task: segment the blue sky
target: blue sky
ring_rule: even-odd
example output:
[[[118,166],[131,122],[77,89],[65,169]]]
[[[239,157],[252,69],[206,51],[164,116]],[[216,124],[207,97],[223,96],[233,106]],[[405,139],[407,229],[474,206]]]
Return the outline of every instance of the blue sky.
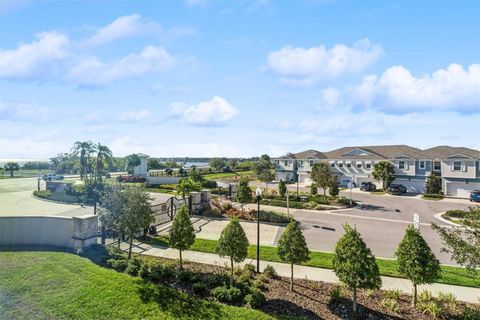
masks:
[[[49,157],[68,150],[75,140],[90,140],[108,145],[118,157],[137,151],[156,156],[252,156],[264,153],[275,155],[312,148],[325,151],[349,145],[407,144],[422,148],[445,144],[480,149],[480,5],[478,1],[362,1],[322,0],[272,1],[263,0],[111,1],[0,1],[0,158],[27,157]]]

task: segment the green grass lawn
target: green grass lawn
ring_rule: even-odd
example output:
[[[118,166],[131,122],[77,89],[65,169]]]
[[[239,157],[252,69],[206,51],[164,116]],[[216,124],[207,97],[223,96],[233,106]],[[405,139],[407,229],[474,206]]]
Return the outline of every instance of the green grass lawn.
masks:
[[[209,174],[205,174],[204,177],[207,179],[213,180],[215,179],[219,179],[237,176],[243,176],[252,175],[253,173],[253,171],[240,171],[236,172],[218,173]]]
[[[441,278],[436,282],[448,284],[472,287],[480,287],[480,272],[475,275],[460,267],[442,266]],[[333,269],[333,262],[334,254],[330,253],[315,251],[311,251],[309,261],[303,265],[314,267]],[[401,277],[397,270],[397,264],[396,260],[384,259],[377,259],[381,276]],[[217,240],[197,239],[190,250],[209,253],[215,253],[215,248],[217,244]],[[276,262],[282,262],[278,256],[276,247],[268,246],[260,246],[260,250],[261,260]],[[156,238],[150,243],[162,246],[168,246],[168,240],[165,238]],[[256,245],[250,245],[248,249],[248,258],[256,259]]]
[[[73,254],[57,252],[32,252],[0,252],[0,315],[5,319],[154,319],[274,319],[264,313],[251,309],[228,306],[194,297],[168,287],[145,282],[139,278],[120,273],[97,265],[87,259]]]

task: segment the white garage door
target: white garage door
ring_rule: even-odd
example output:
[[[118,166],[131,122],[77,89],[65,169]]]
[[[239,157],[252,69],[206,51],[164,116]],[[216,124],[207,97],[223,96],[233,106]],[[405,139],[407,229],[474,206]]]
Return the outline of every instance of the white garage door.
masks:
[[[457,183],[447,182],[446,189],[446,195],[448,196],[465,198],[469,198],[471,189],[472,190],[479,190],[480,188],[480,183],[468,183],[470,184],[462,183]]]
[[[419,180],[414,180],[408,181],[410,180],[404,180],[398,179],[393,182],[394,183],[396,183],[404,185],[407,189],[407,192],[418,193],[424,193],[425,191],[425,181]]]

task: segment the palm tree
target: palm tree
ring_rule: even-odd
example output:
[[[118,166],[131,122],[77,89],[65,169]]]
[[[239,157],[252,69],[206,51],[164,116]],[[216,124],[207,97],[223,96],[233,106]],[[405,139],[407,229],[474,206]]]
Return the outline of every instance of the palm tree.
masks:
[[[96,164],[96,174],[95,179],[97,180],[98,179],[100,183],[102,178],[101,176],[104,168],[105,163],[108,163],[113,159],[112,152],[107,146],[103,145],[99,142],[95,147],[97,153]]]
[[[72,148],[72,154],[76,156],[79,156],[80,160],[80,176],[82,180],[86,179],[87,177],[87,173],[89,165],[90,156],[94,151],[95,153],[95,145],[90,141],[80,142],[82,141],[77,141]]]

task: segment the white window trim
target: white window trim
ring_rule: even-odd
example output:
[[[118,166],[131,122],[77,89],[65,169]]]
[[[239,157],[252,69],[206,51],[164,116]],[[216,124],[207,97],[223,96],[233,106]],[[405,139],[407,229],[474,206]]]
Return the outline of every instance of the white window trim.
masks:
[[[441,161],[434,161],[433,164],[433,171],[441,171]],[[436,169],[436,164],[438,163],[439,165],[438,169]]]
[[[398,161],[398,169],[403,170],[407,169],[406,168],[406,164],[405,161],[401,160],[403,161]]]
[[[419,168],[421,169],[425,169],[426,167],[426,161],[419,161]]]
[[[464,171],[464,163],[463,163],[460,161],[453,161],[451,169],[451,171]],[[460,165],[459,169],[455,169],[455,164],[457,163],[461,164]]]

